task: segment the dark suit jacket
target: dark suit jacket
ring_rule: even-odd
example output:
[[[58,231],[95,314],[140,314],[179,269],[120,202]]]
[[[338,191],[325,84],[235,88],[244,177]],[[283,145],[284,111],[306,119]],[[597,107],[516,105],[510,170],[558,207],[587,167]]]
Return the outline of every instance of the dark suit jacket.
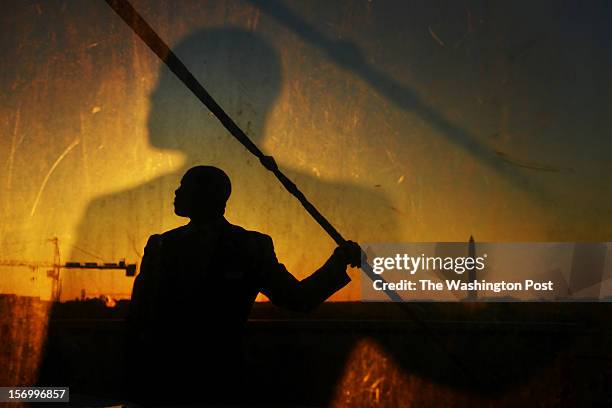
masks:
[[[298,282],[277,259],[271,238],[261,233],[246,230],[221,219],[215,226],[201,230],[191,224],[149,238],[139,273],[134,283],[128,326],[128,343],[133,387],[142,393],[153,388],[167,388],[168,384],[183,385],[209,384],[219,393],[230,392],[223,389],[229,378],[233,384],[241,381],[242,331],[258,292],[265,294],[276,305],[298,311],[307,311],[315,307],[349,282],[346,266],[336,255],[332,255],[324,265],[306,279]],[[198,374],[191,374],[194,368],[198,369]]]

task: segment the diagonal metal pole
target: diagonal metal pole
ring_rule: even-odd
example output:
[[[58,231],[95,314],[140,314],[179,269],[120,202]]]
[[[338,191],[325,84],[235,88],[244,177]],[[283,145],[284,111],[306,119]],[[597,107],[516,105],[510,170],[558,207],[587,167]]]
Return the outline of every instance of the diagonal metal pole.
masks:
[[[265,168],[273,173],[289,193],[293,195],[316,221],[339,246],[346,241],[330,222],[324,217],[299,189],[278,167],[272,158],[264,154],[218,104],[169,47],[127,0],[104,0],[134,32],[165,64],[190,91],[205,105],[230,133],[236,139],[250,152],[257,157]],[[444,342],[417,313],[412,307],[403,308],[413,321],[445,351],[451,361],[466,374],[472,374],[467,366],[456,356],[447,349]],[[385,282],[382,276],[376,274],[363,255],[361,268],[372,281],[377,280]],[[403,299],[393,290],[385,289],[384,293],[393,301],[403,303]]]

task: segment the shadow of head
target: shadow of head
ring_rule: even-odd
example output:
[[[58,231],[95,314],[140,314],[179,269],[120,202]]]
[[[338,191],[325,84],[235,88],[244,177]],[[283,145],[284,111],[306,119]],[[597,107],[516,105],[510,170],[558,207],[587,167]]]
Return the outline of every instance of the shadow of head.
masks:
[[[239,29],[216,28],[198,30],[183,39],[172,49],[215,100],[255,143],[259,142],[268,113],[279,92],[282,79],[280,59],[276,51],[261,37],[251,32]],[[151,95],[148,125],[150,143],[155,147],[179,151],[196,161],[209,161],[221,153],[215,144],[221,148],[227,133],[207,109],[174,75],[167,67],[163,66],[156,86]]]

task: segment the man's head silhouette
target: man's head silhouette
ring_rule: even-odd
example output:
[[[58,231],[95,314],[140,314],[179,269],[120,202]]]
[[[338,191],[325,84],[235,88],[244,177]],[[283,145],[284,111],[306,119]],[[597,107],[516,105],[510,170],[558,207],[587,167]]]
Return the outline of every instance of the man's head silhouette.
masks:
[[[193,222],[206,221],[223,216],[226,203],[231,193],[231,183],[227,174],[220,169],[212,166],[197,166],[188,170],[183,177],[179,186],[175,192],[174,206],[176,215],[190,218]]]

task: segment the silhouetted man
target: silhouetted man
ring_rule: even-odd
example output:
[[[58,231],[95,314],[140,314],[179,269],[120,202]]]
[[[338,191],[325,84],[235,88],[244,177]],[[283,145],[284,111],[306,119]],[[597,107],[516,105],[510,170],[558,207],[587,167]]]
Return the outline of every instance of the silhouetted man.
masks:
[[[359,266],[361,253],[358,245],[350,241],[337,248],[325,264],[309,277],[299,282],[276,258],[272,241],[269,236],[230,224],[224,217],[225,206],[231,192],[230,180],[222,170],[211,166],[197,166],[188,170],[175,193],[175,215],[191,218],[187,225],[150,237],[146,246],[140,273],[134,282],[129,323],[129,350],[133,398],[149,403],[169,403],[203,401],[223,402],[236,400],[239,396],[247,401],[244,384],[248,381],[242,362],[242,331],[258,292],[264,293],[275,305],[299,311],[311,310],[348,283],[350,279],[346,272],[347,265]]]

